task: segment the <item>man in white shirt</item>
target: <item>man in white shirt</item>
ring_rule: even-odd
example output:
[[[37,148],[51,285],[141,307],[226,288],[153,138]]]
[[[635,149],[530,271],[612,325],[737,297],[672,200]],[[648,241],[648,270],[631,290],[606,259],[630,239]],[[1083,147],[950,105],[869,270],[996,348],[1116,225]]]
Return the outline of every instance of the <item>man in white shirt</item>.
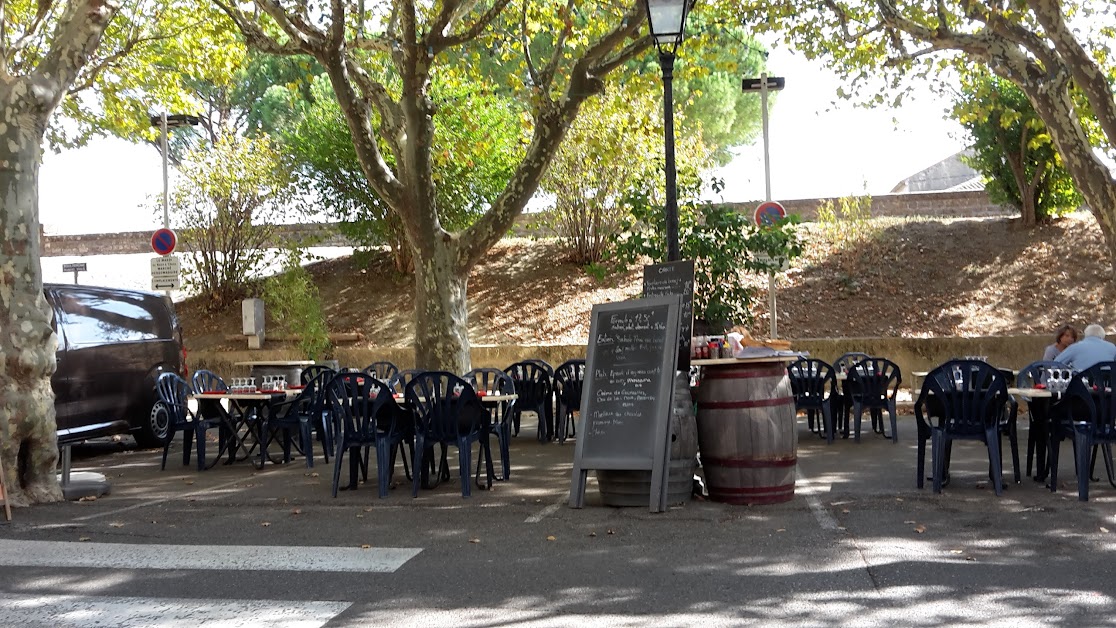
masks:
[[[1085,329],[1081,340],[1069,346],[1056,357],[1057,361],[1067,365],[1079,372],[1085,370],[1098,363],[1116,360],[1116,344],[1105,340],[1105,330],[1100,324],[1090,324]]]

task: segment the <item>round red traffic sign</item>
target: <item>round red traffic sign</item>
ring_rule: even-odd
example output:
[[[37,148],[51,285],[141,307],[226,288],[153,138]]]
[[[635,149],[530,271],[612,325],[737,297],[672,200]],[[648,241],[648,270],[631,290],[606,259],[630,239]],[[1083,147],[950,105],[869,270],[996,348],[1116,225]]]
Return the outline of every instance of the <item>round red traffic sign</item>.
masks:
[[[786,210],[780,203],[773,201],[766,201],[758,206],[754,213],[754,219],[757,226],[772,226],[786,217]]]
[[[151,238],[151,246],[154,252],[160,255],[167,255],[173,253],[176,247],[177,239],[175,232],[168,228],[161,228],[154,232]]]

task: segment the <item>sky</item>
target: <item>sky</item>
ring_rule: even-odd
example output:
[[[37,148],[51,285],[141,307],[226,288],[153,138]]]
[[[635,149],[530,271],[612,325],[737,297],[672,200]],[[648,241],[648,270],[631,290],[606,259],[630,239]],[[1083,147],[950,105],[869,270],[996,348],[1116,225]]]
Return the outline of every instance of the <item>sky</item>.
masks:
[[[867,110],[836,98],[841,81],[818,62],[810,61],[783,48],[772,49],[768,61],[769,75],[784,77],[786,82],[769,114],[769,142],[772,200],[836,197],[867,193],[873,195],[888,194],[900,181],[964,149],[962,129],[958,123],[944,118],[948,103],[928,90],[916,91],[901,109],[883,108]],[[737,149],[735,160],[715,174],[725,180],[724,201],[749,201],[766,199],[762,138],[753,145]]]
[[[888,193],[899,181],[963,149],[957,123],[943,120],[945,104],[927,90],[899,109],[862,110],[844,102],[833,104],[839,81],[816,62],[810,62],[784,49],[773,49],[769,58],[770,75],[784,77],[787,83],[770,112],[769,131],[772,198],[776,200],[843,196],[862,193],[877,195]],[[46,154],[40,172],[40,220],[49,235],[145,230],[162,227],[161,210],[162,166],[160,154],[150,145],[134,145],[119,139],[104,139],[82,149]],[[751,201],[765,199],[762,140],[752,146],[740,148],[734,161],[716,173],[727,185],[721,196],[725,201]]]

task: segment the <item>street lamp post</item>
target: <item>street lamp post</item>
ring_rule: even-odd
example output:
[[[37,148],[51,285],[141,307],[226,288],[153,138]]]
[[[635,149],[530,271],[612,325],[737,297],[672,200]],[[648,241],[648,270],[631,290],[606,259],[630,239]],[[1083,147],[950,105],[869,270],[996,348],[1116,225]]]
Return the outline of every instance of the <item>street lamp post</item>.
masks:
[[[683,38],[686,19],[692,4],[692,0],[645,0],[649,21],[650,33],[656,44],[664,85],[664,127],[666,190],[665,218],[667,241],[667,262],[681,260],[679,248],[679,233],[674,139],[672,78],[676,51]]]
[[[762,130],[765,182],[765,201],[772,201],[769,147],[768,98],[768,92],[782,90],[785,85],[785,79],[781,77],[768,77],[766,73],[762,73],[758,79],[752,78],[745,78],[742,82],[742,90],[746,92],[759,92],[761,96],[762,124]],[[768,279],[769,310],[770,320],[770,334],[773,339],[778,337],[778,330],[774,270],[768,270]]]
[[[163,177],[163,228],[169,228],[169,174],[168,151],[168,129],[197,125],[200,121],[197,116],[181,114],[169,115],[164,111],[161,115],[149,117],[151,125],[160,128],[160,144],[162,155]]]
[[[160,128],[160,145],[162,156],[163,178],[163,196],[162,200],[163,216],[163,229],[169,229],[169,168],[168,145],[168,129],[196,125],[201,121],[197,116],[181,114],[168,115],[165,111],[159,115],[149,117],[151,125]],[[171,293],[171,289],[167,288],[165,293],[169,299]]]

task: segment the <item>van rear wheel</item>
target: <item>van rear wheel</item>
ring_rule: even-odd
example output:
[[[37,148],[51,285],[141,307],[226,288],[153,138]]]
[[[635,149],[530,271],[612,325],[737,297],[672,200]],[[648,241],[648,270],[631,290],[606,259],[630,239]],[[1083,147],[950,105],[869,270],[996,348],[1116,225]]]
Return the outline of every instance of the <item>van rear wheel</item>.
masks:
[[[151,407],[147,416],[142,422],[140,428],[135,435],[136,442],[140,447],[149,448],[163,448],[170,436],[169,432],[170,416],[169,411],[162,401],[156,401]]]

